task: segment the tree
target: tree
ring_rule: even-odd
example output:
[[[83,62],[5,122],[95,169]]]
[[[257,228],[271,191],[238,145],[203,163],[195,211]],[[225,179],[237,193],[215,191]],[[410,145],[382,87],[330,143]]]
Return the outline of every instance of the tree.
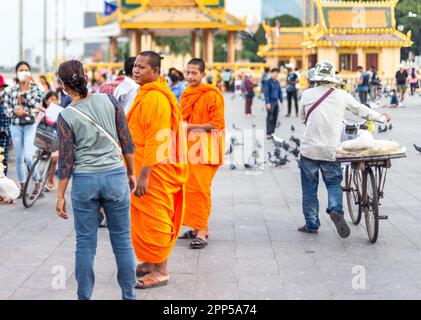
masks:
[[[265,31],[262,24],[260,24],[258,29],[253,35],[256,41],[250,39],[246,39],[242,41],[243,46],[243,50],[237,54],[237,58],[247,60],[251,62],[264,62],[263,58],[257,55],[258,50],[260,45],[264,45],[267,44],[266,36]],[[271,26],[275,26],[277,20],[280,22],[282,27],[300,27],[303,23],[298,19],[289,15],[283,15],[268,19],[267,19],[266,23]]]

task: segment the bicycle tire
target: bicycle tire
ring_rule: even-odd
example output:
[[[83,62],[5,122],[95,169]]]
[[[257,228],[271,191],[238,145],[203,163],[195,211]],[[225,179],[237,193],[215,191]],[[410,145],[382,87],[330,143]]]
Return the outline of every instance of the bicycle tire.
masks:
[[[25,188],[24,186],[22,201],[23,199],[23,205],[27,208],[31,208],[36,202],[39,198],[44,189],[46,183],[48,178],[52,162],[51,154],[47,155],[40,153],[37,158],[32,167],[25,183]],[[40,176],[39,180],[40,186],[40,190],[38,194],[32,199],[30,199],[32,192],[29,195],[28,190],[31,179],[35,180],[35,176],[40,165],[45,163],[43,172],[39,172]]]
[[[371,168],[367,168],[364,172],[363,184],[364,204],[364,212],[367,232],[369,240],[373,244],[377,242],[379,231],[379,208],[378,204],[379,202],[377,186],[376,180],[373,172]]]
[[[347,166],[345,172],[345,181],[347,190],[346,193],[346,198],[347,202],[348,212],[352,221],[354,225],[359,225],[361,221],[362,217],[361,198],[361,180],[357,180],[355,173],[358,170],[352,170],[351,166]],[[359,176],[359,170],[358,173]]]

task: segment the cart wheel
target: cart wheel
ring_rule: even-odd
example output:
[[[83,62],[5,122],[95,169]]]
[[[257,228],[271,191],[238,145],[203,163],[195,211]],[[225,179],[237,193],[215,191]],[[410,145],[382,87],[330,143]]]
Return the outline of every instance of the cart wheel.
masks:
[[[367,231],[370,242],[376,243],[378,237],[379,227],[379,222],[378,193],[376,180],[373,172],[371,168],[367,168],[364,173],[363,196],[364,194],[364,212]]]
[[[351,166],[346,166],[345,176],[346,190],[346,195],[348,210],[350,216],[353,224],[358,225],[360,222],[362,217],[361,200],[361,188],[362,182],[361,171],[352,169]]]
[[[27,208],[32,207],[42,194],[49,175],[52,162],[51,154],[47,154],[41,151],[33,165],[27,178],[23,192],[23,205]],[[36,188],[36,184],[39,184],[39,189],[36,194],[32,194]]]

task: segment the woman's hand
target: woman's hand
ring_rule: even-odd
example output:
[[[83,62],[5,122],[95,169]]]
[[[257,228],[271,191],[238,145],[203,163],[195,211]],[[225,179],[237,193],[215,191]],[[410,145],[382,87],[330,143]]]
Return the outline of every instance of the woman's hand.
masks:
[[[130,193],[132,193],[136,190],[137,184],[137,180],[135,175],[128,175],[128,182],[130,189]]]
[[[267,111],[270,111],[272,109],[272,105],[270,104],[266,104],[266,106],[265,106]]]
[[[56,211],[59,217],[63,219],[67,220],[69,219],[66,208],[66,202],[65,198],[58,198],[57,200]]]
[[[14,113],[19,117],[26,116],[27,114],[27,112],[22,109],[18,109],[20,108],[16,109],[15,108]]]

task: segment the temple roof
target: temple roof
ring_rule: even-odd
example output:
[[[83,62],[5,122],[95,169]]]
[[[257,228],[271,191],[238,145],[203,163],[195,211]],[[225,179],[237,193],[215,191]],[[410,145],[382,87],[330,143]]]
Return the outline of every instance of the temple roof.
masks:
[[[308,31],[306,35],[304,45],[308,47],[325,46],[334,46],[339,47],[346,46],[361,46],[365,47],[386,46],[404,47],[412,45],[411,38],[411,31],[406,35],[396,30],[395,10],[398,0],[387,0],[364,2],[354,1],[348,2],[321,0],[314,0],[319,16],[319,23]]]
[[[263,27],[266,33],[267,45],[260,46],[259,49],[258,55],[265,56],[283,56],[287,57],[296,56],[302,56],[303,52],[301,48],[304,40],[304,29],[300,27],[296,28],[292,27],[281,27],[279,28],[270,26],[264,23]]]
[[[153,29],[156,33],[171,34],[172,29],[176,35],[182,35],[181,33],[189,34],[190,30],[195,29],[216,29],[228,31],[240,31],[246,29],[246,21],[238,18],[226,12],[224,0],[174,0],[170,1],[166,0],[122,0],[117,11],[112,16],[106,17],[97,16],[99,26],[111,23],[118,23],[122,29]],[[184,29],[184,31],[179,30]]]

